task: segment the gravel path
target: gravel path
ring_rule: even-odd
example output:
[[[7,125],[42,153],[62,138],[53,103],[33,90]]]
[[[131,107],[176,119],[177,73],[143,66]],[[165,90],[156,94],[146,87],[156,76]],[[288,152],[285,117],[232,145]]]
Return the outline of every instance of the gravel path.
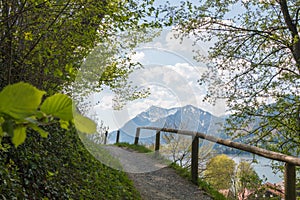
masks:
[[[175,199],[180,200],[211,200],[213,199],[203,191],[189,181],[183,178],[176,173],[174,169],[170,168],[165,164],[160,161],[153,158],[153,154],[149,155],[130,151],[114,146],[106,146],[105,148],[115,157],[119,159],[125,171],[127,172],[130,179],[133,180],[135,186],[141,195],[144,200]]]

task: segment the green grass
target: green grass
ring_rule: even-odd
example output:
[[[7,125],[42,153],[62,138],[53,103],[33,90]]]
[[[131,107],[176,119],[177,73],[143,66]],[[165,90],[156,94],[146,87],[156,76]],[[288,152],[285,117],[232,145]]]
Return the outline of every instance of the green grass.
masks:
[[[149,153],[153,152],[153,151],[149,149],[142,145],[138,145],[126,143],[116,143],[115,145],[119,147],[128,148],[136,151],[140,153]]]

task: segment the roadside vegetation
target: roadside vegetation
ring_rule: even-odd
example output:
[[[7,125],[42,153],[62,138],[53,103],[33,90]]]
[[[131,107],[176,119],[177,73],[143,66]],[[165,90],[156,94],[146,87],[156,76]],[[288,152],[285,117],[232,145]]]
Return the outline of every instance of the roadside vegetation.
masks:
[[[114,144],[119,147],[131,149],[140,153],[149,153],[153,152],[153,151],[149,149],[142,145],[138,145],[126,143],[124,142],[125,143],[120,143]]]

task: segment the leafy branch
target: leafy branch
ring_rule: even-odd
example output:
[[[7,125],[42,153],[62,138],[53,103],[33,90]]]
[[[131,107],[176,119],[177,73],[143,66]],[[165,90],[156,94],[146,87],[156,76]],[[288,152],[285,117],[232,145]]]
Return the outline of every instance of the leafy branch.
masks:
[[[46,92],[42,91],[27,83],[22,82],[6,86],[0,93],[0,142],[3,137],[9,136],[12,138],[12,142],[16,147],[25,142],[26,136],[26,132],[28,128],[38,132],[43,137],[47,137],[49,133],[42,128],[41,127],[51,123],[60,123],[61,128],[68,129],[71,125],[75,125],[78,131],[85,133],[96,133],[96,124],[88,118],[81,115],[73,110],[73,104],[71,99],[67,95],[58,93],[46,98],[42,101],[43,98]]]

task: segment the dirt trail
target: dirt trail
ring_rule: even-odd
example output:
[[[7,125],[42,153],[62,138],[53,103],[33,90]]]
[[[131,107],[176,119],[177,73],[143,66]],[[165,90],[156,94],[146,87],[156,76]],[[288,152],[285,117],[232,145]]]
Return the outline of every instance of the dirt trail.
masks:
[[[212,198],[203,191],[189,181],[180,176],[176,173],[174,169],[167,167],[167,164],[153,158],[153,155],[138,153],[114,146],[106,146],[105,148],[116,158],[118,158],[122,165],[125,172],[127,172],[130,179],[133,180],[135,186],[141,195],[144,200],[175,199],[182,200],[212,200]]]

